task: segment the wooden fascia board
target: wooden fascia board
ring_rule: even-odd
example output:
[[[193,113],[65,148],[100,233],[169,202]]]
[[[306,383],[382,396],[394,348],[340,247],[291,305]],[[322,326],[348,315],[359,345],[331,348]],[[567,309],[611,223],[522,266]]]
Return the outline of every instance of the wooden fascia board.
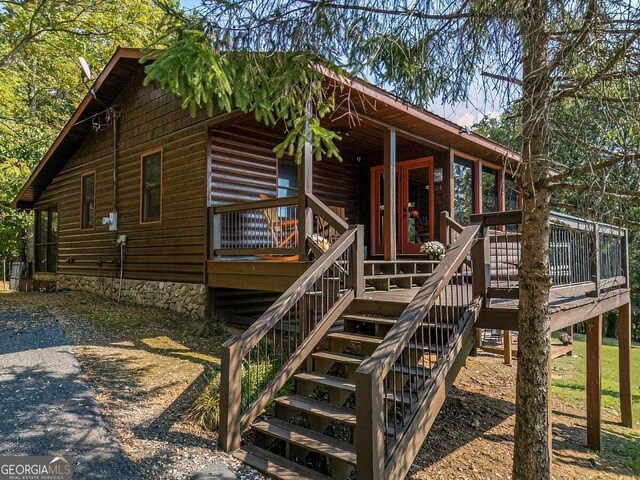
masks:
[[[318,70],[327,77],[344,84],[349,88],[361,93],[385,104],[391,107],[409,114],[417,119],[454,135],[458,137],[472,142],[480,146],[509,159],[517,161],[521,161],[521,155],[518,153],[506,147],[474,133],[464,135],[460,133],[460,126],[441,118],[436,115],[421,109],[402,102],[383,90],[358,79],[349,79],[337,75],[325,67],[317,66]]]

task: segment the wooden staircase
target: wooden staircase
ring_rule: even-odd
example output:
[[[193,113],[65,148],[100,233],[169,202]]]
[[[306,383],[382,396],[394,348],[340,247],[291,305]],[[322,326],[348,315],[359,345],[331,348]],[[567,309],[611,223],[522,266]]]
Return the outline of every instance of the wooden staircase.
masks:
[[[223,346],[221,445],[239,459],[271,477],[282,479],[402,478],[408,470],[446,396],[446,391],[455,378],[473,344],[472,329],[481,305],[474,283],[489,281],[483,270],[473,273],[468,257],[478,238],[480,225],[465,229],[442,262],[403,260],[395,262],[361,262],[359,268],[353,257],[358,256],[356,231],[348,232],[314,263],[313,267],[239,339],[234,339]],[[377,301],[375,291],[365,291],[364,280],[386,283],[391,289],[420,285],[414,299],[409,302]],[[264,369],[265,358],[267,364],[276,363],[279,369],[264,382],[254,371],[257,365]],[[273,349],[281,351],[275,360],[271,357]],[[286,346],[292,343],[291,334],[296,342],[292,351]],[[292,329],[289,322],[295,317],[297,327]]]
[[[300,237],[295,246],[279,247],[248,244],[234,245],[233,254],[284,254],[293,251],[316,259],[247,330],[226,342],[221,349],[219,444],[222,448],[265,474],[278,479],[396,479],[405,477],[446,397],[446,393],[473,345],[472,331],[489,281],[488,256],[490,242],[481,223],[456,229],[456,238],[442,261],[403,258],[393,261],[364,261],[364,227],[348,225],[312,195],[305,196],[304,211],[311,224],[302,231],[313,232],[316,225],[329,225],[333,233],[329,248],[314,241],[314,234]],[[217,215],[252,218],[266,208],[281,208],[281,199],[217,209]],[[402,290],[402,296],[389,291]],[[230,253],[222,248],[219,255]]]
[[[260,471],[276,478],[348,479],[357,465],[357,451],[354,443],[356,422],[355,397],[356,390],[355,375],[357,369],[375,350],[398,320],[399,314],[379,316],[374,309],[367,309],[368,302],[359,302],[355,311],[353,307],[342,318],[342,329],[327,334],[322,343],[325,348],[315,351],[308,357],[304,371],[295,374],[295,394],[287,394],[274,399],[273,414],[261,418],[251,425],[252,441],[234,453],[236,457]],[[421,341],[407,344],[406,353],[419,358],[420,366],[401,365],[396,371],[403,383],[419,382],[424,386],[431,377],[428,365],[437,361],[437,353],[443,351],[438,343],[459,332],[459,326],[453,323],[445,330],[436,332],[436,324],[427,325],[419,336]],[[403,402],[410,409],[418,397],[405,392],[387,393],[387,403]],[[386,428],[385,435],[394,435],[393,425]]]

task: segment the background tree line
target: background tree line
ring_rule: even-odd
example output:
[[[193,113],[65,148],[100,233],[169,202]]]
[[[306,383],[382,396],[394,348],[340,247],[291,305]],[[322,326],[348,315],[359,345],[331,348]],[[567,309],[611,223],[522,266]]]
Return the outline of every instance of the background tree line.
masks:
[[[12,211],[10,203],[37,163],[44,154],[88,90],[88,84],[82,80],[78,58],[83,56],[96,72],[100,71],[118,46],[147,47],[153,45],[158,33],[164,29],[164,11],[149,0],[0,0],[0,259],[19,260],[24,257],[26,237],[31,220],[29,213]]]

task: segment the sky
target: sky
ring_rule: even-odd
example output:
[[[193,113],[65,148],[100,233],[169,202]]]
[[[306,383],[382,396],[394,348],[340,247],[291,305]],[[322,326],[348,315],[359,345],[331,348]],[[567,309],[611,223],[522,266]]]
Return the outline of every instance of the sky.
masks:
[[[486,116],[496,117],[504,110],[498,105],[485,98],[482,92],[482,87],[479,83],[471,89],[468,101],[459,103],[452,105],[445,104],[439,99],[434,100],[429,106],[428,110],[435,114],[454,122],[462,126],[469,127],[481,120]],[[200,0],[180,0],[180,5],[186,9],[190,9],[198,6],[201,4]]]

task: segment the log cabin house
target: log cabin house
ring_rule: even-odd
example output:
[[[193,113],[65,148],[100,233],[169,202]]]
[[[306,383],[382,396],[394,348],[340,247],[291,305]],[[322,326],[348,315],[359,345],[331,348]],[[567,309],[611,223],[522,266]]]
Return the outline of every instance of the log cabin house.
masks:
[[[520,197],[511,176],[521,158],[518,153],[423,110],[415,108],[362,81],[348,84],[359,119],[352,123],[344,114],[324,121],[343,137],[338,145],[344,160],[313,161],[309,145],[300,165],[272,153],[285,134],[280,128],[267,128],[241,112],[190,115],[181,108],[181,99],[152,84],[143,87],[142,52],[120,47],[95,82],[94,94],[87,95],[17,196],[13,207],[35,211],[34,248],[35,280],[165,308],[202,318],[214,315],[244,327],[244,332],[228,341],[222,349],[220,445],[240,459],[277,478],[350,478],[395,479],[405,477],[467,355],[483,345],[480,329],[517,332]],[[631,427],[630,318],[627,230],[554,213],[550,233],[552,292],[551,317],[554,332],[588,320],[588,444],[595,449],[600,447],[600,427],[599,344],[603,313],[619,309],[622,423]],[[443,259],[420,254],[420,245],[436,239],[449,247]],[[510,361],[513,345],[505,341],[505,359]]]

